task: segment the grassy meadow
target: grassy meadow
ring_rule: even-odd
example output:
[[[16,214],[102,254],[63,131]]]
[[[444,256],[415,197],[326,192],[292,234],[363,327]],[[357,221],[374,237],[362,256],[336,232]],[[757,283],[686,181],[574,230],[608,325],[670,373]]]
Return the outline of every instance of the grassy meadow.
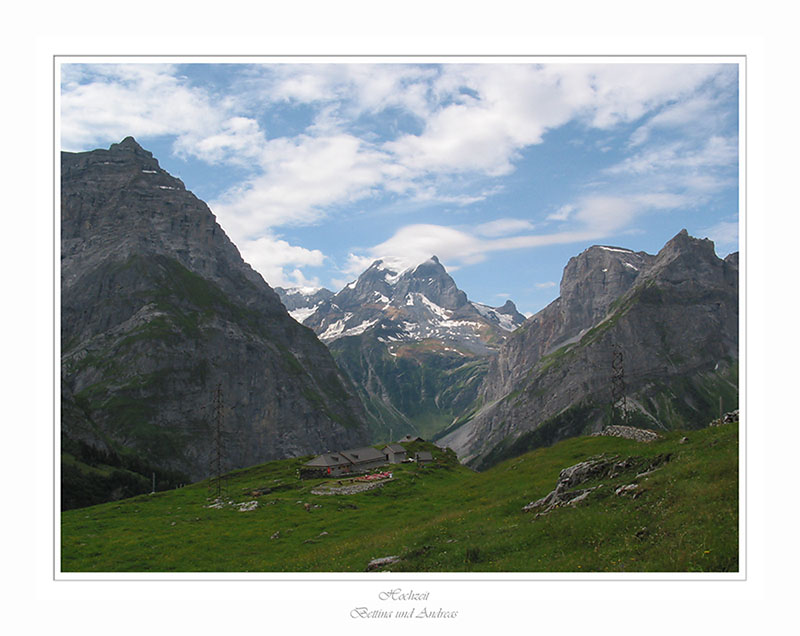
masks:
[[[401,559],[385,568],[395,572],[737,572],[739,567],[738,423],[691,431],[669,433],[661,440],[649,444],[611,437],[576,437],[503,462],[480,474],[459,464],[454,454],[420,442],[408,445],[409,450],[433,449],[435,462],[422,468],[414,464],[392,465],[393,479],[370,491],[349,495],[321,495],[310,492],[324,485],[338,486],[337,479],[300,480],[295,473],[306,458],[280,460],[230,473],[227,483],[228,505],[212,509],[206,482],[61,513],[61,572],[364,572],[372,559],[396,555]],[[594,456],[651,457],[667,454],[671,459],[649,475],[637,478],[634,471],[577,486],[581,488],[604,484],[583,501],[539,516],[521,511],[524,506],[554,490],[560,470]],[[637,496],[614,494],[618,486],[638,482]],[[237,504],[258,501],[253,510],[240,511]]]

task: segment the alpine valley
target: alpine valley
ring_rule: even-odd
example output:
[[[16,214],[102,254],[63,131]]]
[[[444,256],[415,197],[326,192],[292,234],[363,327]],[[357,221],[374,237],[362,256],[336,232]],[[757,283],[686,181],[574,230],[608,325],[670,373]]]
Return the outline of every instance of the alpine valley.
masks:
[[[498,309],[469,301],[436,257],[432,257],[418,266],[400,271],[379,260],[339,292],[321,300],[325,290],[318,291],[302,305],[295,303],[302,290],[290,294],[279,289],[287,308],[294,301],[293,314],[314,330],[328,346],[338,364],[351,378],[365,405],[375,440],[387,439],[410,433],[430,439],[473,405],[491,359],[508,337],[525,319],[510,300]]]
[[[655,255],[599,244],[570,259],[564,270],[558,299],[528,319],[510,301],[497,308],[469,300],[435,255],[407,270],[379,259],[341,290],[272,288],[242,258],[209,209],[130,137],[106,150],[61,154],[61,395],[62,506],[78,507],[149,491],[150,476],[157,471],[163,489],[211,476],[214,416],[224,411],[227,469],[394,440],[410,433],[452,450],[463,465],[480,470],[566,439],[594,433],[615,422],[661,432],[704,427],[721,413],[738,409],[739,311],[737,253],[718,259],[712,242],[680,231]]]

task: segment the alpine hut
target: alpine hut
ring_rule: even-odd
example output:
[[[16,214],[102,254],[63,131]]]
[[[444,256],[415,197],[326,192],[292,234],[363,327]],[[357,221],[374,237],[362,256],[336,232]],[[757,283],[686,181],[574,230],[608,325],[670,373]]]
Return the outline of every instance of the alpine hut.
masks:
[[[386,446],[381,450],[389,463],[394,464],[402,463],[406,458],[406,449],[399,444],[394,443]]]
[[[350,461],[353,471],[357,472],[370,470],[375,467],[381,466],[387,464],[387,459],[384,453],[372,447],[363,447],[344,451],[343,450],[340,454]]]

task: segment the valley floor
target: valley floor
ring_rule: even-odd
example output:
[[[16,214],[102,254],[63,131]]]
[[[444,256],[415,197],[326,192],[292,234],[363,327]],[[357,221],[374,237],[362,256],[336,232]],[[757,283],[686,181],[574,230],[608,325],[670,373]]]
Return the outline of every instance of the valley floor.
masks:
[[[578,437],[506,461],[480,474],[460,465],[452,452],[434,450],[435,462],[422,468],[412,463],[392,466],[393,478],[377,488],[355,494],[313,494],[333,480],[298,480],[295,472],[304,459],[280,460],[230,474],[226,501],[212,508],[207,483],[61,513],[61,572],[364,572],[375,558],[398,557],[380,568],[397,572],[734,572],[739,570],[739,534],[738,423],[692,431],[671,433],[658,442],[646,443],[611,437]],[[580,485],[595,488],[581,502],[537,515],[522,508],[554,490],[561,469],[598,455],[608,458],[670,458],[650,474],[638,477],[636,468]],[[420,442],[420,449],[434,447]]]

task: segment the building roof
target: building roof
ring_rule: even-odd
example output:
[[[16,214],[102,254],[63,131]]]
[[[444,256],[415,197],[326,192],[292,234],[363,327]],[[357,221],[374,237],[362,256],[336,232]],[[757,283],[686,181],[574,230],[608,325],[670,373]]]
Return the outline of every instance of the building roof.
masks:
[[[388,450],[394,453],[401,453],[407,452],[405,448],[399,444],[394,443],[386,446],[382,449],[385,453]]]
[[[433,458],[432,453],[428,451],[421,451],[415,454],[415,456],[417,460],[432,460]]]
[[[416,436],[412,436],[409,434],[404,437],[400,440],[398,441],[403,442],[423,441],[422,437]]]
[[[378,460],[385,460],[384,454],[380,451],[372,447],[361,447],[363,448],[350,449],[339,453],[353,463],[360,463]]]
[[[317,467],[331,467],[335,466],[348,465],[352,463],[351,460],[346,457],[341,453],[324,453],[305,463],[306,466]]]

